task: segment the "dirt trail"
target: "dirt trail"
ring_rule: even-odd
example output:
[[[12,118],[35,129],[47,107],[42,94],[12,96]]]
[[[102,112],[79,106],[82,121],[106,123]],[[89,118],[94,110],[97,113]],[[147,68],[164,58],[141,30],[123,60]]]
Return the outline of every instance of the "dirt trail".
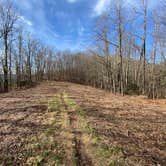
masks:
[[[82,130],[80,126],[79,118],[77,114],[76,110],[70,107],[70,103],[66,100],[69,100],[70,98],[70,96],[68,96],[62,95],[62,102],[65,108],[63,115],[63,117],[66,117],[64,121],[65,125],[66,124],[68,125],[64,128],[68,128],[68,132],[69,133],[65,134],[69,136],[65,138],[67,139],[71,138],[71,142],[68,142],[68,149],[70,149],[69,153],[70,155],[71,151],[73,153],[74,161],[75,162],[71,163],[70,162],[71,166],[75,165],[78,166],[92,166],[92,162],[90,158],[86,153],[82,140],[83,131]],[[69,147],[72,143],[72,151],[70,146],[70,148]],[[72,159],[69,160],[72,161]],[[66,141],[67,143],[67,140]]]
[[[69,112],[69,116],[70,120],[71,128],[73,135],[74,140],[73,141],[74,143],[76,163],[77,166],[91,166],[93,165],[91,160],[87,153],[86,154],[85,145],[83,143],[82,139],[83,131],[81,130],[80,123],[78,116],[78,115],[74,114],[76,115],[72,114],[75,112]]]

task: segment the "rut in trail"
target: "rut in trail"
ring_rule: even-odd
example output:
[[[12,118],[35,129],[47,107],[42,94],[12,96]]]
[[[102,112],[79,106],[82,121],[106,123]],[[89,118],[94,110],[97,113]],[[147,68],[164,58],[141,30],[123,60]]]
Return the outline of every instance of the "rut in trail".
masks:
[[[74,139],[73,139],[75,147],[75,151],[76,165],[79,166],[91,166],[93,165],[91,160],[87,153],[85,152],[85,148],[83,147],[85,147],[81,139],[82,139],[83,132],[81,130],[79,126],[80,125],[79,122],[78,118],[76,114],[75,115],[70,113],[70,120],[72,132],[74,136]]]
[[[86,152],[85,148],[83,147],[85,147],[82,141],[82,139],[83,131],[81,129],[79,119],[77,114],[75,110],[71,110],[71,107],[70,109],[68,105],[65,101],[63,97],[62,99],[62,103],[64,104],[65,109],[67,112],[69,118],[70,124],[70,131],[72,134],[72,142],[74,150],[74,154],[75,162],[76,166],[93,166],[92,162],[90,158]]]

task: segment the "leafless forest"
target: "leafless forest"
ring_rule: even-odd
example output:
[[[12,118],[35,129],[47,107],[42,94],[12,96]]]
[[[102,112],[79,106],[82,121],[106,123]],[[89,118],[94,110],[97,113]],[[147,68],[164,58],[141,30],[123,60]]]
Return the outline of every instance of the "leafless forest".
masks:
[[[96,25],[94,28],[94,40],[96,44],[96,50],[90,49],[84,52],[76,53],[72,53],[68,51],[60,52],[55,52],[54,49],[45,46],[38,41],[31,35],[18,26],[19,16],[12,7],[12,4],[1,4],[0,16],[1,58],[0,64],[1,74],[1,92],[7,92],[14,87],[20,87],[25,85],[29,86],[33,81],[52,80],[61,80],[90,85],[110,91],[114,93],[129,94],[144,94],[151,98],[164,98],[165,96],[166,79],[165,58],[165,36],[166,16],[165,18],[166,5],[165,1],[161,1],[161,5],[156,7],[154,11],[148,14],[146,0],[140,1],[140,5],[139,10],[132,8],[128,11],[120,0],[111,5],[109,11],[96,20]],[[151,22],[151,27],[147,27],[147,20]],[[150,29],[147,34],[147,28]]]
[[[118,0],[111,3],[109,9],[96,19],[93,29],[94,34],[92,47],[84,51],[77,52],[67,51],[59,51],[45,44],[27,31],[19,24],[22,19],[17,10],[10,1],[0,0],[0,153],[0,165],[4,166],[9,165],[72,165],[89,166],[93,165],[100,166],[133,165],[143,166],[149,165],[164,166],[166,162],[166,50],[166,1],[162,0],[154,10],[149,12],[147,0],[138,0],[138,7],[131,6],[127,9],[123,0]]]

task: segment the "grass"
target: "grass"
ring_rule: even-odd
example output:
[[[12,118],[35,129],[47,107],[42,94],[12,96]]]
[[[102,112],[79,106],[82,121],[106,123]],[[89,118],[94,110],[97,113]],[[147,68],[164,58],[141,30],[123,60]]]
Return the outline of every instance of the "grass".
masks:
[[[47,116],[44,122],[43,122],[46,126],[44,130],[37,135],[28,140],[28,142],[26,146],[25,145],[24,154],[26,158],[27,158],[26,163],[27,164],[35,166],[41,165],[45,166],[50,165],[48,166],[55,165],[63,165],[64,155],[64,151],[57,140],[54,139],[57,137],[55,137],[60,131],[59,116],[59,112],[60,112],[62,108],[61,96],[59,95],[55,95],[48,103],[48,111]]]
[[[121,149],[117,146],[112,146],[105,144],[101,143],[99,147],[98,148],[99,155],[105,158],[109,158],[111,154],[112,155],[119,155],[117,154],[121,153]]]
[[[105,162],[110,166],[114,166],[118,165],[116,160],[117,160],[122,156],[122,152],[120,147],[106,144],[104,138],[95,132],[95,130],[87,120],[86,111],[80,107],[71,99],[69,97],[67,94],[65,94],[66,98],[67,105],[72,109],[75,109],[80,119],[80,123],[82,130],[84,134],[88,135],[88,141],[89,147],[88,145],[89,150],[87,151],[91,151],[91,154],[93,154],[93,158],[96,158],[94,159],[100,161],[102,162],[100,163]],[[97,163],[96,165],[98,165]]]
[[[63,161],[63,157],[64,153],[63,148],[62,150],[58,143],[55,139],[54,134],[56,131],[53,132],[53,130],[51,127],[51,131],[48,135],[48,131],[46,132],[44,132],[38,136],[36,136],[31,139],[26,147],[27,163],[28,164],[35,166],[42,165],[56,165],[54,164],[62,165]]]
[[[62,105],[60,97],[60,95],[57,95],[53,97],[48,103],[48,109],[50,112],[59,111],[60,111],[60,109]]]
[[[69,97],[68,93],[67,93],[64,91],[63,93],[64,101],[70,109],[75,110],[76,110],[78,106],[77,105],[75,101]]]
[[[32,138],[29,142],[30,143],[26,146],[27,164],[35,166],[42,165],[63,165],[65,149],[64,149],[60,146],[59,142],[55,140],[55,135],[59,134],[61,128],[59,118],[59,112],[66,109],[64,109],[64,104],[66,104],[68,108],[76,112],[80,120],[80,125],[82,133],[86,136],[87,136],[87,145],[86,146],[91,155],[93,156],[94,160],[103,162],[110,166],[114,166],[118,165],[116,160],[119,160],[119,156],[121,156],[121,150],[118,146],[114,146],[106,144],[104,138],[98,134],[97,134],[95,130],[88,121],[87,118],[86,111],[79,106],[78,106],[74,100],[70,98],[68,94],[64,91],[61,95],[57,95],[52,98],[53,99],[48,102],[49,117],[46,121],[47,127],[44,131],[37,136]],[[71,150],[71,155],[75,156],[73,152]]]

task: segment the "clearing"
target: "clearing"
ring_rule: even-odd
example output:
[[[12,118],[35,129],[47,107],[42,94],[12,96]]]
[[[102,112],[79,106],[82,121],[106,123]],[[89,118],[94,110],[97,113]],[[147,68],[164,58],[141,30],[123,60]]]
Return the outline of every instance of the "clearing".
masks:
[[[86,86],[63,82],[43,82],[35,87],[25,90],[15,91],[5,94],[0,94],[0,165],[4,166],[31,165],[43,165],[52,166],[56,165],[81,166],[102,166],[131,165],[135,166],[154,165],[166,165],[166,100],[150,100],[146,99],[142,96],[127,96],[123,97],[118,95],[114,95],[101,90]]]

